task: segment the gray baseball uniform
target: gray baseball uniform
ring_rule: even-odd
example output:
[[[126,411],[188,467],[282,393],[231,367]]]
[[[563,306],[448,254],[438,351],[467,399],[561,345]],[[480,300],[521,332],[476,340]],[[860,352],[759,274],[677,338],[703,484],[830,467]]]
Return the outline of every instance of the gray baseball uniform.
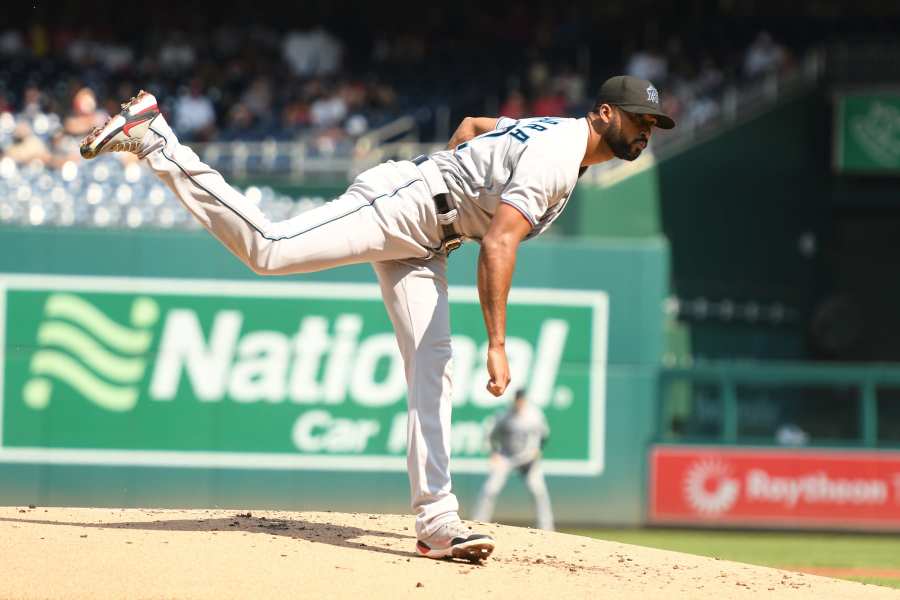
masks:
[[[481,521],[491,521],[497,496],[502,490],[512,469],[518,469],[524,477],[526,485],[534,500],[537,516],[537,524],[540,529],[554,530],[554,523],[552,509],[540,461],[541,449],[544,441],[549,435],[549,428],[541,409],[527,403],[519,412],[513,408],[502,415],[495,423],[490,433],[490,442],[495,453],[491,460],[490,474],[484,485],[474,513],[474,519]]]
[[[521,120],[500,119],[496,130],[473,139],[454,150],[439,152],[418,166],[411,161],[387,162],[361,173],[342,196],[322,206],[282,222],[270,222],[255,204],[232,187],[188,147],[181,145],[161,115],[153,121],[145,146],[164,140],[163,148],[148,155],[146,160],[157,176],[166,183],[195,218],[253,271],[265,275],[303,273],[349,264],[372,262],[406,367],[408,390],[408,468],[418,537],[427,537],[443,524],[458,519],[458,501],[451,491],[450,471],[451,351],[445,256],[440,250],[443,235],[432,196],[449,192],[452,207],[458,211],[455,230],[469,239],[482,238],[500,201],[516,207],[534,226],[532,236],[544,231],[561,212],[575,184],[589,135],[585,119],[550,118]]]

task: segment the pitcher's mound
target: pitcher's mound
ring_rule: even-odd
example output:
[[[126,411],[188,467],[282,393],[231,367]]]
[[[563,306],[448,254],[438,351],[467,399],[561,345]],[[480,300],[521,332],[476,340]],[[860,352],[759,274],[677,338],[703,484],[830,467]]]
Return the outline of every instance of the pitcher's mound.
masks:
[[[595,598],[638,599],[825,598],[862,600],[899,597],[896,591],[886,588],[562,534],[496,525],[478,526],[496,538],[497,550],[483,565],[433,560],[416,556],[412,517],[393,515],[261,511],[97,509],[0,507],[0,598],[323,598],[332,599],[519,598]]]

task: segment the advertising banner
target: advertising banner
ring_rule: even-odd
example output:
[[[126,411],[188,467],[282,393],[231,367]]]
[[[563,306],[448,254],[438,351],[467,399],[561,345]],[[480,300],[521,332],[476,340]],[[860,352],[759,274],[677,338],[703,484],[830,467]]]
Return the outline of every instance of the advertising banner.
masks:
[[[884,174],[900,174],[900,93],[871,93],[869,94],[849,94],[838,97],[835,113],[834,141],[834,165],[837,172]]]
[[[405,471],[406,389],[404,366],[377,285],[29,275],[0,275],[0,350],[3,354],[0,408],[0,462],[388,471]],[[554,435],[546,451],[545,471],[552,474],[591,475],[603,471],[607,300],[603,292],[521,289],[510,294],[507,346],[514,384],[502,399],[486,392],[486,336],[475,288],[450,288],[454,361],[453,468],[456,473],[486,471],[486,429],[517,387],[525,387],[531,400],[543,408]]]
[[[652,522],[705,525],[747,525],[797,527],[900,528],[900,452],[851,451],[798,449],[790,450],[744,448],[657,446],[651,451],[649,517]]]

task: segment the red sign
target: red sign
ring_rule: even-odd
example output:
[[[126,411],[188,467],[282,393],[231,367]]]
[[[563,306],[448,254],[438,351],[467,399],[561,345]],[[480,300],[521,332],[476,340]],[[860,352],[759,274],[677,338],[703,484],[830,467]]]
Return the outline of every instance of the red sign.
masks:
[[[652,522],[715,525],[747,525],[801,527],[864,527],[900,529],[900,452],[801,450],[777,450],[711,447],[657,446],[651,452],[649,517]]]

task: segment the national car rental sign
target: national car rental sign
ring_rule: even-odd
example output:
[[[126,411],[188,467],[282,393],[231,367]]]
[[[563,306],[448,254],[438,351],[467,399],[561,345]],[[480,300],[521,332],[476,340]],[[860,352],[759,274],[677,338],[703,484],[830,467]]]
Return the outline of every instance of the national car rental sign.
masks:
[[[402,360],[377,285],[98,277],[0,275],[0,462],[404,472],[406,468],[406,384]],[[545,471],[551,474],[591,477],[603,472],[607,298],[602,291],[519,289],[510,294],[507,347],[513,377],[544,410],[556,438],[545,454]],[[453,325],[454,381],[452,444],[455,472],[486,472],[488,451],[485,434],[494,415],[508,404],[513,388],[498,399],[486,392],[486,337],[476,290],[467,287],[450,289]]]

